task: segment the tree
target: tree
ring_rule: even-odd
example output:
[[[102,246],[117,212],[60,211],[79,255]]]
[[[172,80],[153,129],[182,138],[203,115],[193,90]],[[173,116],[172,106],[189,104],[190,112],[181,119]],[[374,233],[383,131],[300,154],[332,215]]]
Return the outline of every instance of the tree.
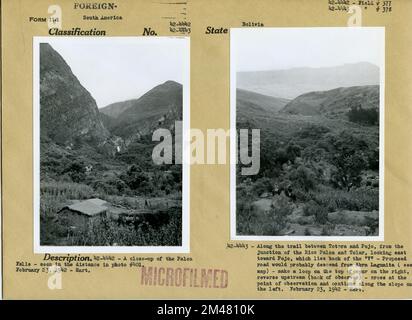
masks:
[[[63,170],[62,175],[66,174],[71,178],[73,182],[77,182],[78,183],[83,181],[86,177],[86,171],[85,166],[83,162],[73,161]]]
[[[289,156],[290,158],[293,162],[296,157],[300,157],[302,151],[300,146],[293,142],[290,142],[287,147],[286,150],[286,152]]]
[[[121,176],[122,180],[124,180],[127,185],[133,190],[141,189],[143,187],[147,184],[149,179],[145,172],[144,173],[140,167],[136,165],[132,165],[127,171],[126,174]]]
[[[366,125],[374,125],[378,124],[379,118],[378,108],[373,108],[363,109],[361,105],[359,104],[357,105],[352,105],[349,110],[347,114],[349,121],[358,123]]]
[[[295,186],[302,189],[307,192],[315,187],[316,177],[313,171],[303,165],[299,165],[299,166],[296,170],[292,170],[289,174],[288,177],[293,184]]]
[[[363,152],[357,152],[359,153],[346,154],[339,156],[335,157],[334,165],[336,166],[336,170],[332,174],[332,183],[336,186],[340,188],[345,188],[349,191],[352,187],[356,186],[356,187],[360,186],[361,178],[361,173],[367,166],[367,159]]]
[[[368,148],[366,142],[351,135],[343,131],[339,136],[333,137],[331,141],[334,150],[331,153],[331,162],[335,167],[335,169],[331,176],[332,183],[337,187],[349,190],[355,186],[359,186],[361,181],[361,175],[362,171],[368,168],[368,159],[365,152]]]
[[[271,194],[273,191],[274,185],[273,180],[267,177],[263,177],[258,179],[257,179],[254,184],[254,191],[258,196],[266,192],[270,192]]]

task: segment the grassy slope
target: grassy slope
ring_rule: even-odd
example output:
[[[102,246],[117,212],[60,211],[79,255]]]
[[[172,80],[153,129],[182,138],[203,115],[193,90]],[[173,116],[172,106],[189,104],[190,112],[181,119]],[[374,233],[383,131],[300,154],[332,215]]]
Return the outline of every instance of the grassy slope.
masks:
[[[153,88],[138,99],[130,100],[110,105],[100,110],[109,126],[113,134],[125,138],[132,136],[137,133],[146,133],[152,130],[158,121],[164,117],[168,117],[174,120],[181,119],[182,111],[182,85],[173,81],[168,81]]]
[[[299,96],[288,103],[281,111],[285,113],[307,115],[324,115],[345,118],[346,113],[352,105],[361,105],[363,109],[375,108],[379,108],[379,86],[356,86],[352,87],[344,87],[326,91],[310,92]]]
[[[237,103],[237,107],[243,109],[240,111],[244,113],[248,112],[263,113],[268,112],[272,113],[277,112],[283,108],[289,101],[289,100],[281,98],[277,98],[241,89],[237,89],[236,95]]]
[[[304,150],[316,149],[320,140],[326,135],[338,135],[342,132],[346,132],[353,136],[365,141],[369,149],[373,150],[379,146],[379,126],[366,126],[351,122],[341,115],[337,117],[327,112],[323,114],[319,111],[311,115],[293,114],[286,112],[269,112],[258,106],[245,110],[245,102],[239,101],[237,112],[237,128],[261,128],[261,150],[265,150],[264,146],[272,150],[276,151],[292,142],[297,144]],[[377,200],[377,192],[375,188],[369,191],[359,191],[355,189],[348,192],[344,190],[335,189],[329,185],[320,184],[308,194],[309,198],[313,199],[331,212],[336,209],[357,210],[370,210],[376,206]],[[243,234],[249,232],[261,232],[253,229],[255,219],[260,219],[244,211],[242,200],[238,198],[238,206],[242,208],[241,219],[252,219],[240,226]],[[289,169],[280,171],[277,176],[269,176],[273,183],[278,180],[280,176],[294,170],[294,164]],[[291,201],[290,204],[301,210],[305,202]],[[246,201],[250,203],[259,199],[259,193],[256,194]],[[270,225],[274,222],[263,220],[256,225]],[[237,186],[241,188],[247,188],[247,181]],[[344,229],[343,233],[358,232],[353,230]],[[330,169],[330,164],[325,163],[323,168]],[[319,136],[318,129],[322,129],[325,133]],[[252,179],[259,179],[263,176],[261,171],[259,176]],[[377,90],[373,87],[366,90]],[[342,101],[337,97],[334,101]],[[341,109],[342,103],[336,107]],[[363,98],[368,100],[367,95]],[[252,193],[254,188],[252,184]],[[315,228],[319,229],[319,225]],[[305,159],[302,160],[307,163]]]

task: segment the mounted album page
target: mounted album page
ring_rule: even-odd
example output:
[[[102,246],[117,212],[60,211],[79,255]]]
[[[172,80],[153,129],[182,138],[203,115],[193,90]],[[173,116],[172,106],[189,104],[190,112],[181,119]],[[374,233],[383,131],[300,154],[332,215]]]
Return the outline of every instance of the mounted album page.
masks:
[[[372,1],[309,0],[305,1],[252,0],[116,1],[29,0],[19,1],[4,0],[1,5],[2,121],[1,160],[2,256],[2,294],[4,299],[376,299],[412,299],[412,175],[409,168],[412,161],[412,102],[410,58],[412,51],[411,1]],[[156,311],[158,315],[235,314],[253,314],[253,304],[232,305],[222,302],[217,309],[212,305],[183,313],[166,304]]]

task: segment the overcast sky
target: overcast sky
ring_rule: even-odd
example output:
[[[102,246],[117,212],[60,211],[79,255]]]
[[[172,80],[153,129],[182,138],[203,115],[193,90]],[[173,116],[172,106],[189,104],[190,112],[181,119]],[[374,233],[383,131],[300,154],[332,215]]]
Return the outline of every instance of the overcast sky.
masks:
[[[236,60],[236,71],[250,71],[284,69],[299,67],[320,67],[341,65],[346,63],[367,62],[380,66],[384,48],[383,28],[353,28],[344,27],[340,28],[253,28],[231,29],[231,49]]]
[[[111,103],[137,98],[155,86],[169,80],[173,80],[183,84],[185,70],[188,60],[188,42],[183,38],[150,37],[87,38],[50,38],[46,41],[61,55],[71,68],[74,74],[85,88],[90,92],[96,101],[99,108],[103,107]]]

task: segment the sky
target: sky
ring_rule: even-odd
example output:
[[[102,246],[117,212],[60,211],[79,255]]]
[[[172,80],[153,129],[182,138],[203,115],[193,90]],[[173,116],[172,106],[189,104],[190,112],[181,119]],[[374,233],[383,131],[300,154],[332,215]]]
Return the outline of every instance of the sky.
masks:
[[[187,39],[168,37],[134,37],[76,38],[63,37],[59,38],[47,38],[47,42],[61,55],[71,68],[74,74],[85,88],[91,93],[100,109],[112,103],[137,98],[154,87],[168,80],[172,80],[183,84],[189,57],[189,48]]]
[[[231,29],[231,41],[232,58],[235,58],[236,71],[253,71],[286,69],[298,67],[324,67],[341,65],[346,63],[369,62],[381,67],[384,56],[384,28],[354,27],[342,27],[340,28],[252,28]]]

